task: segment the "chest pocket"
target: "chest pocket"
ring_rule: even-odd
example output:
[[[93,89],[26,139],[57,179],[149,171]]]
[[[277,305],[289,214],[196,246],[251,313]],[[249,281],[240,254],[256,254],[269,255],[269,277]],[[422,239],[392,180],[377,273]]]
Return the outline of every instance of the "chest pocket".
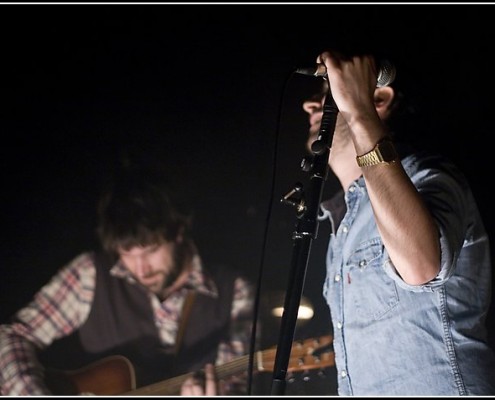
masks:
[[[388,312],[397,305],[399,300],[396,286],[393,280],[388,277],[382,266],[384,262],[384,249],[380,239],[374,239],[364,243],[349,257],[347,264],[347,275],[344,286],[344,296],[347,300],[346,302],[349,306],[354,308],[354,312],[346,314],[351,315],[355,314],[360,319],[372,319],[376,320],[381,318]]]

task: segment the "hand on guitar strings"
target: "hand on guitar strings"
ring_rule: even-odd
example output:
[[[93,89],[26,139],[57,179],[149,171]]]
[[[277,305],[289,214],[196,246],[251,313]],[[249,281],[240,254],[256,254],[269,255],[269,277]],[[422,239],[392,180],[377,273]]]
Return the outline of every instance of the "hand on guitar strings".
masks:
[[[186,379],[182,385],[181,390],[181,396],[213,396],[217,395],[217,385],[214,367],[212,364],[206,364],[205,368],[204,370],[195,372],[192,376]]]

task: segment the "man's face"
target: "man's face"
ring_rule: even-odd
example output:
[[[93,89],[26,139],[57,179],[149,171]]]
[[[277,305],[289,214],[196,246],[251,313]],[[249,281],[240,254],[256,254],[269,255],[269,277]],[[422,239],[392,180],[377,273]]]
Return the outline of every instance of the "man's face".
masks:
[[[171,285],[177,278],[180,271],[175,258],[176,242],[165,242],[161,244],[142,247],[138,245],[127,250],[120,248],[118,252],[123,263],[141,284],[146,287],[155,294],[159,294],[165,287]]]
[[[326,95],[328,91],[328,85],[326,81],[323,81],[320,91],[316,93],[308,99],[303,103],[303,107],[304,111],[308,113],[309,126],[308,137],[306,144],[307,150],[311,152],[311,145],[317,138],[320,131],[321,120],[323,115],[323,106]]]

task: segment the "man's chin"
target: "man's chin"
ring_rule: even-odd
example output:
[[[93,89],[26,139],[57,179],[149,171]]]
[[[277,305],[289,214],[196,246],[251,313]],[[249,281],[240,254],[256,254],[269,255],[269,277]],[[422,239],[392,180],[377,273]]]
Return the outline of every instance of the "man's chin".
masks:
[[[153,278],[148,280],[149,281],[141,281],[141,284],[150,291],[156,294],[160,293],[166,285],[164,283],[165,281],[162,274],[156,274]]]
[[[162,292],[164,287],[162,283],[152,283],[154,284],[149,284],[145,286],[149,291],[153,293],[158,295],[159,294]]]

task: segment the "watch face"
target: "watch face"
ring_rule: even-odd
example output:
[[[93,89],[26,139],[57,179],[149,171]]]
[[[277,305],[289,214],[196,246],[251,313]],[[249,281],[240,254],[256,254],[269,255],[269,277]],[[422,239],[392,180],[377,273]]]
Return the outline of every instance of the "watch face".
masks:
[[[380,142],[379,150],[382,156],[383,161],[387,162],[391,162],[397,158],[397,153],[394,146],[392,142],[388,140],[386,140],[381,143]]]

